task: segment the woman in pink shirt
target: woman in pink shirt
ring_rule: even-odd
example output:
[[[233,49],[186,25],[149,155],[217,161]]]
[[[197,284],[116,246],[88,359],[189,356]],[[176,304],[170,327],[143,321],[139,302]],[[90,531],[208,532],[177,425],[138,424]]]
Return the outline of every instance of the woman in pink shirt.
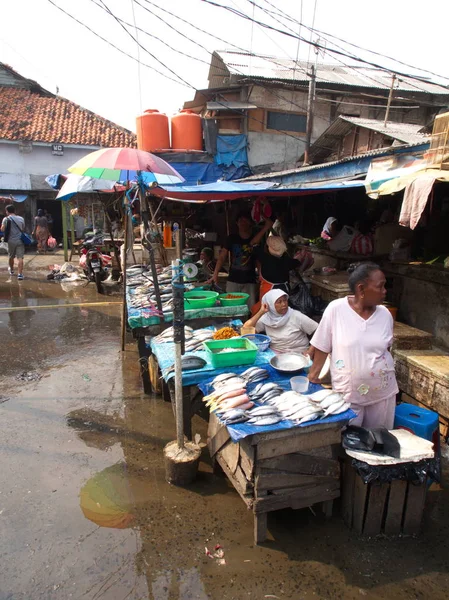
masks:
[[[333,301],[329,304],[311,341],[314,358],[309,374],[309,381],[319,383],[319,374],[329,353],[333,389],[344,394],[346,400],[357,414],[352,424],[370,428],[384,427],[390,429],[394,426],[395,398],[398,391],[393,360],[389,350],[393,337],[393,320],[387,308],[381,305],[386,296],[385,283],[385,276],[378,266],[372,263],[364,263],[355,268],[349,278],[349,287],[354,295]]]

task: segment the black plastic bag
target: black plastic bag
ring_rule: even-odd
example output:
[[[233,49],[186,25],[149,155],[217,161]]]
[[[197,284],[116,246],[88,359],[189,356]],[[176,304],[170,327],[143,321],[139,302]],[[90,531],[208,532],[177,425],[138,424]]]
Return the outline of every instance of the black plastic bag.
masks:
[[[307,316],[311,317],[315,313],[315,309],[314,300],[311,295],[307,286],[304,282],[298,282],[291,291],[289,298],[289,304],[291,308],[298,310]]]

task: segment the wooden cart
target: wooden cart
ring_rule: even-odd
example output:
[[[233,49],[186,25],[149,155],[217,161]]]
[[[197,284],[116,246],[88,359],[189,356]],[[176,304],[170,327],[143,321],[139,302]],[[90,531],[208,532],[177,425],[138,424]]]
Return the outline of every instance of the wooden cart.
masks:
[[[253,510],[254,522],[254,538],[256,544],[267,539],[267,516],[269,512],[285,508],[299,509],[321,503],[326,516],[331,517],[333,500],[340,496],[340,465],[337,457],[341,440],[341,429],[347,422],[341,421],[336,423],[324,424],[257,434],[245,438],[238,443],[232,442],[226,426],[222,425],[215,415],[211,413],[208,432],[208,445],[211,456],[221,467],[249,509]]]

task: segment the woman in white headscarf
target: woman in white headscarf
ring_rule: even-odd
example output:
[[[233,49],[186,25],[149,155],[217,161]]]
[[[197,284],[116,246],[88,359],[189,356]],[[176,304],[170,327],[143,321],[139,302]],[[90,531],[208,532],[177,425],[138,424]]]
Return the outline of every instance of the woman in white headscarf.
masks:
[[[264,295],[262,299],[262,305],[259,311],[244,324],[244,327],[254,327],[257,333],[265,332],[271,339],[271,349],[278,353],[287,353],[304,354],[309,348],[309,340],[308,336],[312,335],[318,327],[317,323],[302,313],[289,307],[288,302],[288,296],[283,290],[277,289],[273,289]]]

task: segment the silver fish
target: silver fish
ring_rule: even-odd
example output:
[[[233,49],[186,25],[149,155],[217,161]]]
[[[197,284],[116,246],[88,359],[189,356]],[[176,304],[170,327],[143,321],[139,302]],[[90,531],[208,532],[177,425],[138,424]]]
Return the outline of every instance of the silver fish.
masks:
[[[207,363],[202,357],[196,356],[184,355],[181,360],[182,366],[182,371],[191,370],[195,370],[203,368]],[[171,372],[174,371],[174,365],[166,371],[166,375]]]
[[[252,399],[253,398],[261,397],[268,392],[275,389],[280,389],[280,387],[276,384],[272,382],[268,382],[270,383],[260,384],[260,388],[258,385],[249,395]]]
[[[317,419],[321,416],[321,412],[314,412],[316,413],[309,414],[309,415],[302,418],[298,421],[296,422],[299,424],[305,423],[306,422],[313,421]]]
[[[214,386],[224,382],[232,378],[236,377],[236,373],[222,373],[214,378],[211,383],[212,386]]]
[[[226,386],[235,384],[239,384],[242,388],[246,387],[247,383],[243,378],[234,375],[234,376],[228,379],[219,382],[215,384],[213,384],[214,389],[218,391],[219,389],[220,391]]]
[[[326,409],[332,405],[343,401],[343,395],[337,392],[334,392],[326,397],[325,399],[321,401],[320,406],[321,404],[321,408]]]
[[[247,422],[254,425],[259,426],[264,426],[273,425],[283,420],[282,417],[274,415],[268,415],[270,416],[258,417],[253,418],[255,419],[251,419]]]
[[[272,407],[268,406],[258,406],[246,411],[246,415],[250,417],[251,418],[258,416],[278,415],[277,411]]]
[[[328,416],[332,414],[338,414],[339,409],[343,407],[345,403],[343,399],[339,402],[337,402],[333,404],[326,408],[324,412],[324,417]]]

